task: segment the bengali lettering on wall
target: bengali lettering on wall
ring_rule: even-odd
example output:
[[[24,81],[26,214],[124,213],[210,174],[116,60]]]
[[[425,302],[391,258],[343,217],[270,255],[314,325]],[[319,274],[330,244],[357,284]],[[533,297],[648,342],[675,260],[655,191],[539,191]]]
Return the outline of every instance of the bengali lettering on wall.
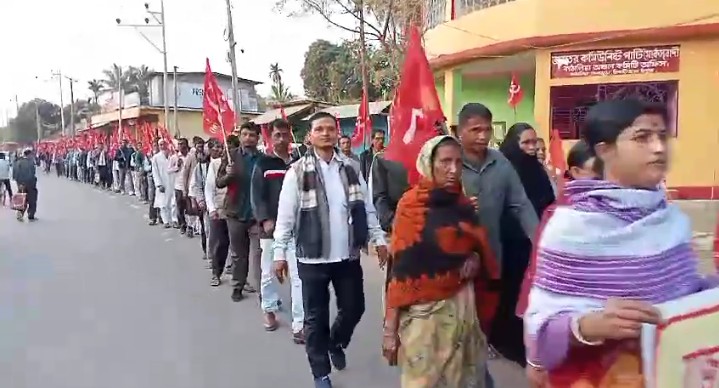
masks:
[[[599,50],[589,50],[551,53],[551,78],[571,78],[593,76],[657,73],[667,73],[679,71],[680,63],[680,46],[676,45],[666,46],[636,47]]]

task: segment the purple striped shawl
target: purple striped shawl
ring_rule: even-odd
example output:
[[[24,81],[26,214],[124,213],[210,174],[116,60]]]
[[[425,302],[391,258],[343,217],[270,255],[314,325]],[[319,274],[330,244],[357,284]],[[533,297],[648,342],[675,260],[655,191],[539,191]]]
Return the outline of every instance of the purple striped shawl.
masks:
[[[674,206],[667,203],[665,193],[661,190],[640,190],[623,188],[605,181],[584,180],[571,182],[566,186],[567,206],[558,209],[548,223],[539,244],[535,286],[557,294],[603,300],[614,297],[644,300],[656,303],[672,299],[695,292],[702,288],[702,279],[697,269],[697,257],[691,246],[691,231],[687,217]]]

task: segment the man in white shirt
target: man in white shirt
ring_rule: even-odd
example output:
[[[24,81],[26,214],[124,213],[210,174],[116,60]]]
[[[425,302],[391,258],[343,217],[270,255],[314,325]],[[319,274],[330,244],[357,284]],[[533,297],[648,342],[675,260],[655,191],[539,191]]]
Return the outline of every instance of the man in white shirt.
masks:
[[[13,194],[12,189],[10,178],[10,163],[6,158],[6,154],[0,151],[0,186],[4,186],[7,194],[7,198],[11,198]]]
[[[190,150],[188,141],[185,137],[178,140],[178,151],[170,160],[169,174],[173,183],[173,191],[177,214],[177,226],[180,230],[181,235],[187,233],[187,203],[185,194],[186,184],[185,186],[186,179],[185,175],[182,173],[186,159]]]
[[[170,178],[169,173],[169,161],[170,153],[167,142],[161,139],[158,143],[160,150],[157,154],[153,156],[152,167],[154,182],[156,188],[154,206],[160,209],[160,215],[164,224],[164,228],[168,229],[172,227],[173,222],[177,224],[177,220],[173,218],[173,214],[174,198],[172,188],[173,183]]]
[[[220,285],[221,281],[220,279],[226,264],[230,246],[229,232],[226,217],[222,208],[227,190],[226,188],[217,188],[216,181],[219,170],[222,163],[223,147],[219,142],[213,142],[210,150],[211,160],[208,168],[204,186],[204,198],[205,206],[209,215],[208,230],[208,255],[211,262],[212,275],[211,286],[216,287]]]
[[[384,233],[379,224],[372,201],[358,167],[349,159],[334,152],[339,135],[334,115],[319,111],[310,120],[310,139],[313,147],[287,170],[280,195],[276,225],[274,233],[275,272],[280,279],[285,278],[288,270],[287,251],[295,236],[299,276],[302,281],[303,301],[305,312],[305,331],[306,349],[316,388],[332,388],[330,379],[331,363],[338,371],[346,368],[345,350],[365,309],[363,285],[363,273],[360,261],[360,251],[372,239],[381,262],[386,261],[388,255]],[[330,299],[329,288],[330,282],[334,288],[337,302],[337,316],[330,331],[329,303]]]

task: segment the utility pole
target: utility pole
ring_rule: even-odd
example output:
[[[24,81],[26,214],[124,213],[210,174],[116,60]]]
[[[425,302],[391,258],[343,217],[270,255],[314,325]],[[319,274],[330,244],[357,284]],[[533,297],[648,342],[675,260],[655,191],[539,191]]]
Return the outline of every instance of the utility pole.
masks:
[[[166,36],[165,15],[164,0],[160,0],[160,11],[152,11],[149,6],[149,2],[144,4],[147,13],[154,19],[157,24],[150,24],[150,19],[146,17],[144,25],[138,24],[123,24],[120,18],[115,19],[118,26],[123,27],[132,27],[152,46],[163,55],[163,95],[164,117],[164,127],[169,130],[169,109],[168,80],[168,64],[167,53]],[[141,28],[151,28],[149,27],[161,28],[162,42],[160,48],[139,29]]]
[[[19,110],[20,106],[19,103],[18,96],[19,95],[15,94],[14,101],[15,101],[16,109],[16,116],[19,115]]]
[[[123,98],[123,94],[122,73],[122,69],[119,65],[118,68],[117,78],[118,84],[118,140],[122,140],[123,131],[122,128],[122,120]]]
[[[173,108],[174,110],[173,115],[174,133],[176,138],[180,138],[181,135],[178,124],[178,95],[177,74],[178,66],[173,66],[173,85],[174,95]]]
[[[367,96],[368,101],[368,85],[369,81],[368,76],[368,70],[366,62],[367,53],[366,53],[365,30],[364,7],[364,0],[359,0],[357,4],[359,17],[360,51],[361,70],[362,80],[362,90],[363,96]],[[367,148],[369,135],[370,136],[371,130],[365,128],[363,141],[365,148]]]
[[[241,103],[239,95],[238,76],[237,72],[235,48],[236,42],[235,42],[233,25],[231,7],[231,0],[226,0],[227,14],[227,38],[229,45],[229,50],[228,54],[231,66],[232,82],[232,91],[233,107],[235,111],[235,116],[237,125],[241,124]]]
[[[43,132],[42,129],[42,125],[40,116],[39,111],[39,107],[36,100],[35,107],[35,118],[36,122],[37,138],[37,142],[41,141]]]
[[[56,72],[58,73],[53,73],[53,77],[54,76],[58,77],[59,84],[60,100],[61,126],[61,133],[65,134],[65,125],[64,104],[63,91],[62,80],[63,76],[61,71]]]
[[[75,100],[74,98],[73,83],[77,81],[71,77],[66,77],[69,82],[70,86],[70,96],[71,100],[70,107],[70,135],[74,136],[76,134],[75,131],[75,109],[74,104]]]

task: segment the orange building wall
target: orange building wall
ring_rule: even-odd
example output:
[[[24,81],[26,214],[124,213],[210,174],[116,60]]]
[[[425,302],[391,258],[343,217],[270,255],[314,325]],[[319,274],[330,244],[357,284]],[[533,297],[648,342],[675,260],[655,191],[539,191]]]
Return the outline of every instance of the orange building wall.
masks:
[[[535,118],[545,137],[550,125],[549,97],[551,86],[606,83],[679,80],[678,123],[678,137],[672,142],[673,162],[668,179],[668,186],[679,188],[679,198],[708,198],[711,194],[711,187],[719,185],[715,176],[719,170],[719,121],[716,116],[719,111],[719,100],[715,96],[719,90],[719,39],[712,40],[661,42],[652,42],[651,45],[681,44],[680,63],[680,71],[676,73],[627,75],[555,79],[550,79],[550,50],[541,50],[537,52],[536,63]],[[621,44],[572,47],[573,50],[623,47]],[[565,152],[574,143],[567,140],[565,144]],[[719,197],[719,189],[715,193]]]
[[[663,0],[659,3],[655,0],[517,0],[511,2],[484,9],[450,20],[451,7],[447,7],[447,21],[427,31],[424,37],[427,54],[429,58],[494,44],[533,37],[635,29],[711,23],[719,23],[719,16],[711,16],[719,13],[719,0]],[[536,48],[527,45],[524,50]]]

